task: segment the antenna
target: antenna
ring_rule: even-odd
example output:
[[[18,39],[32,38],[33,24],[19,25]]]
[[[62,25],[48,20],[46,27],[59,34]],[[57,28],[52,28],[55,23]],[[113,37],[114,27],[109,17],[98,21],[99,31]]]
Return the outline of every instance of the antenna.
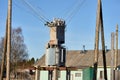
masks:
[[[105,46],[105,52],[109,51],[107,50],[107,46]]]
[[[85,51],[85,45],[83,45],[83,51]]]

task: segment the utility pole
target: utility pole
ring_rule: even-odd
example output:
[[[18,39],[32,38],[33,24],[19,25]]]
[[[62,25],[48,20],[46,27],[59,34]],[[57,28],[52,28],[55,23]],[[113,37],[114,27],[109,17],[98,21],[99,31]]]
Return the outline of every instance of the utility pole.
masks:
[[[100,10],[101,8],[100,12],[101,11],[100,13],[101,17],[100,16],[101,20],[101,36],[102,46],[102,50],[103,60],[104,72],[104,79],[107,80],[107,71],[106,62],[106,58],[105,45],[104,32],[103,22],[102,13],[102,6],[101,6]]]
[[[95,40],[95,44],[94,57],[94,75],[93,80],[96,80],[97,78],[97,72],[98,60],[99,48],[98,49],[99,43],[99,29],[100,21],[99,23],[100,17],[100,16],[97,15],[101,12],[100,11],[100,0],[98,2],[98,5],[97,14],[96,27],[96,33]]]
[[[114,33],[115,32],[111,33],[111,80],[114,80],[114,74],[113,76],[114,72],[113,74],[114,68]]]
[[[101,41],[102,41],[102,55],[103,55],[103,65],[104,65],[104,79],[107,80],[107,70],[106,70],[106,55],[105,55],[104,27],[103,27],[103,18],[102,18],[102,5],[101,5],[101,0],[98,0],[98,9],[97,9],[97,21],[96,21],[96,36],[95,36],[94,73],[93,74],[94,74],[93,80],[97,80],[97,66],[98,66],[98,58],[99,56],[98,56],[99,55],[99,31],[101,31]],[[101,30],[100,30],[101,29]]]
[[[8,28],[7,30],[8,22],[7,24],[8,20],[6,20],[6,31],[4,41],[3,52],[2,56],[2,60],[1,71],[1,75],[0,80],[3,80],[3,73],[5,68],[6,58],[5,60],[6,55],[7,47],[6,49],[7,45],[7,36],[8,32],[7,34]]]
[[[117,69],[118,63],[118,24],[116,27],[116,44],[115,57],[115,69]]]
[[[7,73],[6,80],[10,80],[10,60],[11,46],[11,24],[12,10],[12,0],[8,0],[8,23],[7,21],[8,25],[7,28],[8,26],[7,30],[8,29],[7,33],[8,31],[7,38],[7,67],[6,71]]]

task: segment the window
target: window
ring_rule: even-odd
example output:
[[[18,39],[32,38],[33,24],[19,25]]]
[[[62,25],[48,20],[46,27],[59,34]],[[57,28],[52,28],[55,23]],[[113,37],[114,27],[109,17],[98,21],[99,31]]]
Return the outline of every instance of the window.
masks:
[[[100,78],[101,80],[104,76],[104,75],[103,71],[100,71]]]
[[[60,78],[61,74],[60,70],[59,72],[58,70],[58,78]]]
[[[81,77],[81,73],[75,73],[75,77]]]

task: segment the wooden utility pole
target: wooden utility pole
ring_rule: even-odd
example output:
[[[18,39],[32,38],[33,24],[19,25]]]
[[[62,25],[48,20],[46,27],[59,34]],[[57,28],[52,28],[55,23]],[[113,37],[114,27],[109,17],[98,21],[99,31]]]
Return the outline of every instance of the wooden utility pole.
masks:
[[[3,49],[2,60],[1,71],[1,75],[0,80],[3,80],[3,74],[5,67],[6,60],[5,57],[6,59],[6,55],[7,47],[6,49],[7,45],[7,36],[8,32],[7,34],[8,28],[7,30],[8,22],[7,24],[8,20],[6,20],[6,31],[4,41]]]
[[[118,24],[116,27],[116,44],[115,57],[115,69],[117,69],[118,63]]]
[[[94,75],[93,80],[96,80],[97,78],[97,70],[98,62],[99,48],[98,49],[99,43],[99,27],[100,21],[99,23],[100,17],[101,16],[97,16],[96,25],[96,30],[95,43],[94,56]],[[100,2],[98,0],[98,5],[97,14],[100,13],[99,6],[100,8]]]
[[[102,5],[100,8],[100,14],[101,18],[100,16],[101,20],[100,18],[101,22],[101,26],[100,24],[101,28],[101,36],[102,46],[102,50],[103,60],[104,72],[104,79],[107,80],[107,71],[106,62],[106,58],[105,45],[104,32],[103,22],[102,11]]]
[[[8,31],[7,38],[7,67],[6,71],[7,73],[6,80],[10,80],[10,60],[11,46],[11,24],[12,10],[12,0],[8,0],[8,28],[6,29],[8,29],[7,33]]]
[[[101,0],[98,0],[98,4],[97,15],[96,27],[96,31],[95,42],[95,52],[94,56],[95,54],[94,59],[94,75],[93,80],[97,80],[97,69],[98,63],[98,59],[99,55],[98,57],[99,53],[99,31],[101,31],[101,35],[102,47],[103,63],[104,67],[104,79],[107,80],[107,74],[106,65],[106,61],[105,48],[104,34],[103,20],[102,15],[102,9]]]
[[[114,33],[115,32],[111,33],[111,80],[114,80],[114,72],[113,74],[114,68]]]

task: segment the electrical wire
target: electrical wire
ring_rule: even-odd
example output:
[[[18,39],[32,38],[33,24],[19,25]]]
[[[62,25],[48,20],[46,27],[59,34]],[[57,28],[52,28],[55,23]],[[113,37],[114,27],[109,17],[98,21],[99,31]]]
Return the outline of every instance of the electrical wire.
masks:
[[[76,9],[73,10],[70,14],[67,20],[68,22],[68,24],[77,13],[78,12],[79,12],[81,6],[84,4],[85,0],[82,1],[82,2],[77,5]]]
[[[29,2],[25,0],[20,0],[23,1],[24,4],[25,2],[26,6],[30,7],[28,8],[32,10],[30,11],[32,11],[39,17],[40,21],[44,22],[42,23],[49,22],[47,21],[48,19],[46,17],[39,13],[38,12]]]
[[[35,8],[27,1],[26,0],[22,0],[23,2],[24,3],[25,3],[30,10],[34,13],[44,22],[46,22],[45,18],[41,15],[39,15],[39,14]]]
[[[43,15],[43,11],[44,12],[42,8],[38,7],[37,6],[38,12],[39,13],[45,18],[46,18],[47,21],[51,21]]]
[[[78,4],[79,3],[81,3],[79,1],[81,0],[78,0],[76,1],[74,6],[71,7],[73,8],[69,8],[68,11],[67,11],[65,16],[67,16],[65,18],[66,20],[75,9]]]
[[[81,0],[83,1],[79,0],[78,0],[75,6],[74,6],[72,10],[70,10],[65,18],[68,24],[70,22],[75,15],[76,13],[77,15],[77,11],[78,13],[81,7],[85,2],[87,0]]]
[[[33,17],[35,17],[36,19],[40,20],[41,22],[44,23],[40,18],[38,18],[38,16],[27,9],[24,9],[24,8],[16,3],[19,3],[19,2],[16,2],[16,0],[13,1],[13,4],[18,8],[21,9],[23,11],[32,15]],[[17,1],[18,1],[18,0]]]
[[[77,1],[74,7],[68,11],[66,15],[68,15],[64,17],[66,18],[62,17],[66,20],[67,24],[72,20],[72,19],[75,15],[75,13],[76,15],[78,11],[79,13],[80,8],[85,2],[87,0],[77,0]],[[46,23],[44,22],[49,22],[50,20],[45,17],[41,12],[41,8],[38,9],[40,10],[36,10],[28,1],[24,0],[19,0],[21,1],[25,4],[23,5],[26,5],[30,10],[32,12],[37,15],[33,15],[32,13],[33,16],[38,17],[41,22]]]

